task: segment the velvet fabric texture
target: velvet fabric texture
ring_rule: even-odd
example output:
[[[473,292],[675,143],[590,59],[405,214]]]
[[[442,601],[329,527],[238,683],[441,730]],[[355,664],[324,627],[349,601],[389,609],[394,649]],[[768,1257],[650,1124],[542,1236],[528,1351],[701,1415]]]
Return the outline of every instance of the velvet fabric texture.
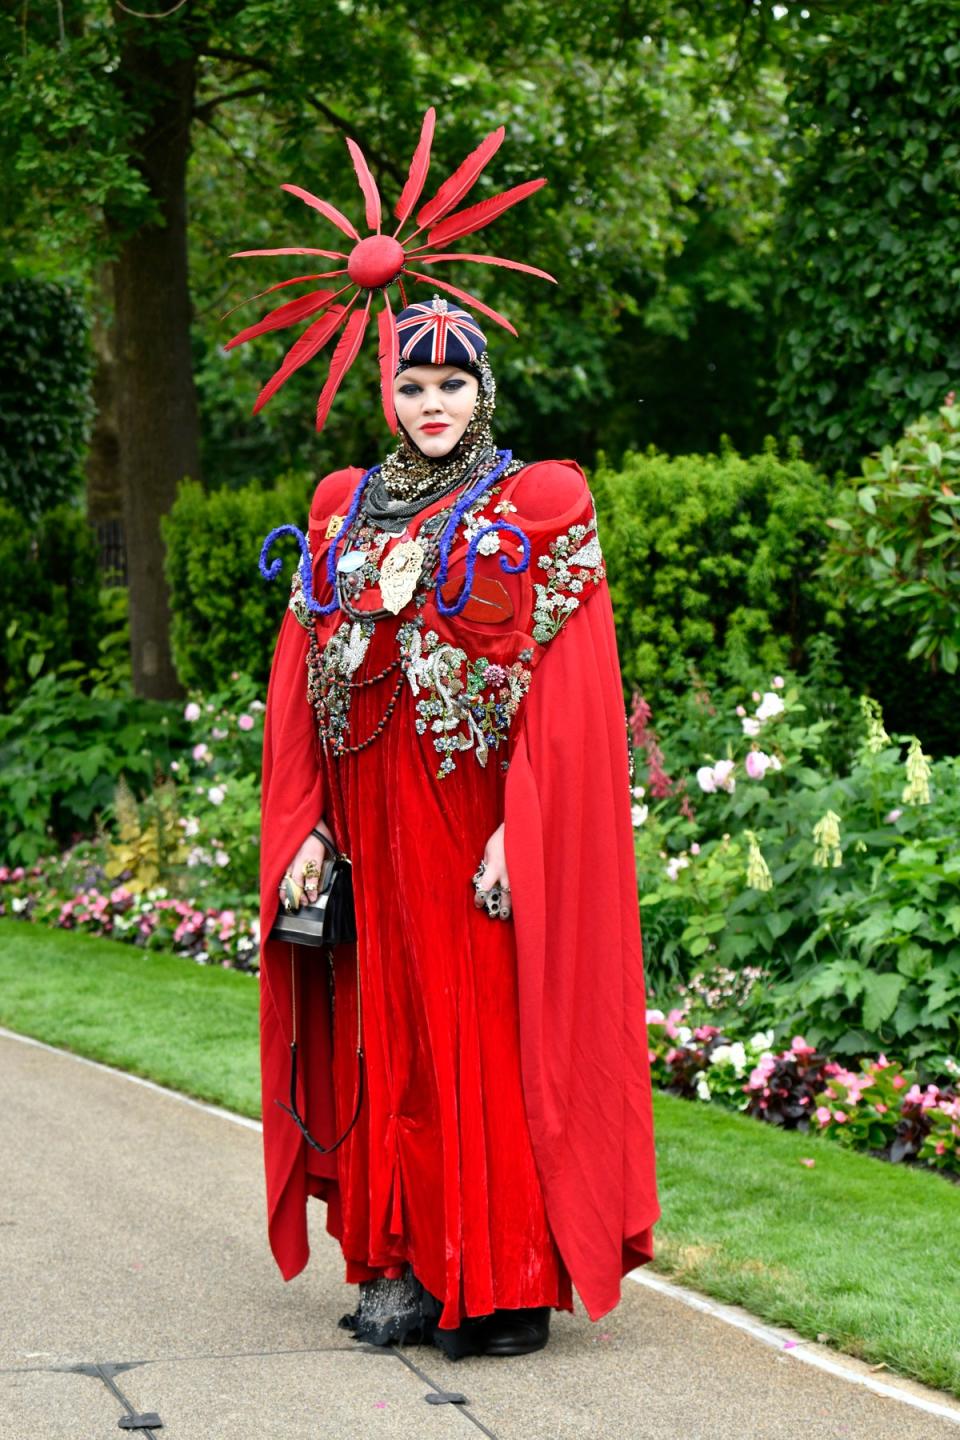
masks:
[[[308,1259],[306,1200],[311,1194],[327,1201],[327,1228],[341,1243],[349,1282],[402,1274],[405,1264],[442,1304],[442,1329],[502,1307],[572,1307],[571,1282],[594,1320],[618,1303],[622,1274],[652,1258],[657,1202],[642,957],[632,841],[624,703],[607,585],[590,583],[553,638],[537,642],[537,594],[558,537],[593,515],[592,497],[576,465],[550,462],[526,467],[502,483],[481,523],[505,500],[517,508],[505,516],[531,538],[529,569],[505,575],[498,554],[477,556],[476,576],[502,584],[513,612],[494,621],[441,616],[429,596],[423,608],[424,630],[505,668],[524,655],[533,677],[506,740],[481,764],[468,748],[441,781],[431,730],[417,733],[417,696],[406,680],[384,733],[358,753],[335,758],[320,746],[306,691],[307,632],[288,610],[281,627],[268,692],[263,768],[261,1022],[264,1136],[270,1242],[284,1278],[298,1274]],[[307,833],[322,815],[353,862],[359,943],[335,951],[332,990],[323,954],[269,941],[280,879]],[[286,1099],[294,1000],[301,1061],[301,1109],[314,1136],[328,1142],[350,1122],[356,1092],[357,960],[368,1087],[358,1125],[335,1155],[310,1150],[274,1100]],[[317,599],[330,600],[325,574],[330,517],[346,513],[360,470],[330,474],[318,487],[309,520]],[[514,909],[511,921],[492,919],[474,904],[473,877],[487,840],[502,820]],[[397,671],[352,693],[349,741],[359,744],[381,720]],[[414,611],[413,601],[397,616],[379,620],[356,679],[382,671],[397,655],[397,629]],[[462,582],[467,540],[451,550],[450,579]],[[337,610],[319,622],[322,645],[343,621]],[[373,586],[354,604],[376,609],[380,594]],[[410,534],[439,507],[441,500],[410,522]]]

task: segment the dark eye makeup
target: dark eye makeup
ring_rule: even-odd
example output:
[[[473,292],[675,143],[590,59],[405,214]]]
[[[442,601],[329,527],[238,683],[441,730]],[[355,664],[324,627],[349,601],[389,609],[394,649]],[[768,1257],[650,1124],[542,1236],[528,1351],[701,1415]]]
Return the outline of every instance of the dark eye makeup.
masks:
[[[453,393],[464,387],[465,381],[458,377],[450,377],[439,385],[442,390]],[[423,387],[414,382],[407,382],[399,387],[399,393],[406,396],[412,396],[422,393]]]

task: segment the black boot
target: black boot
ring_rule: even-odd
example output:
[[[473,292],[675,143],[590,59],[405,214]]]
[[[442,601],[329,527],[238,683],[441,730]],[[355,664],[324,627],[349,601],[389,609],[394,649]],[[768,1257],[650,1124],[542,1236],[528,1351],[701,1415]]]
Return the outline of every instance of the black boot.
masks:
[[[499,1309],[483,1323],[483,1353],[492,1356],[508,1356],[532,1353],[545,1347],[549,1339],[550,1306],[522,1309]]]

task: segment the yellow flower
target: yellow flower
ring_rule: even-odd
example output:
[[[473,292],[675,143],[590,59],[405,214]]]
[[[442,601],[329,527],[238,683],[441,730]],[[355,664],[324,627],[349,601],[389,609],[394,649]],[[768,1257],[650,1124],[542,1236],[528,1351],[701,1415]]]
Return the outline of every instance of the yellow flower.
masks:
[[[749,844],[746,875],[746,882],[749,887],[761,891],[769,891],[773,885],[772,877],[766,861],[761,852],[757,838],[754,832],[748,830],[744,832]]]
[[[889,737],[884,728],[882,709],[877,701],[867,696],[860,696],[860,706],[866,725],[866,735],[865,748],[868,753],[878,753],[891,743]]]
[[[902,801],[907,804],[930,804],[929,778],[931,769],[929,757],[925,756],[918,738],[913,736],[906,760],[907,781],[902,793]]]
[[[825,868],[829,866],[838,867],[842,865],[842,854],[840,846],[840,817],[829,809],[824,816],[813,826],[813,837],[816,847],[813,859],[813,864]]]

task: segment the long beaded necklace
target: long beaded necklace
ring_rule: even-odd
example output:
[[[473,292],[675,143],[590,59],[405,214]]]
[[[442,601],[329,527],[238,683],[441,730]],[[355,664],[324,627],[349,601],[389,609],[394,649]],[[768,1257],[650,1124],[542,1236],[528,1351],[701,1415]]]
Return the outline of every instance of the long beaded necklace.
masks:
[[[329,740],[335,758],[362,752],[382,734],[398,703],[405,679],[406,659],[401,655],[374,675],[355,680],[336,675],[337,658],[332,666],[327,666],[314,628],[311,633],[308,655],[308,696],[316,714],[324,745]],[[477,485],[478,460],[458,487],[458,492],[443,509],[423,522],[418,531],[418,540],[423,537],[424,559],[412,598],[419,609],[436,578],[440,557],[440,536],[464,495]],[[372,731],[363,741],[348,745],[343,736],[347,723],[351,692],[378,683],[399,667],[400,672],[384,712]],[[388,609],[362,610],[352,605],[345,592],[344,571],[337,567],[335,583],[339,606],[355,625],[367,627],[368,638],[377,620],[395,614]],[[360,553],[352,548],[367,517],[360,508],[345,534],[345,555]],[[473,503],[488,499],[498,488],[493,484],[473,497]],[[503,467],[498,466],[490,478],[495,481]],[[422,625],[422,617],[417,614],[412,623]],[[514,463],[506,467],[512,472]]]

